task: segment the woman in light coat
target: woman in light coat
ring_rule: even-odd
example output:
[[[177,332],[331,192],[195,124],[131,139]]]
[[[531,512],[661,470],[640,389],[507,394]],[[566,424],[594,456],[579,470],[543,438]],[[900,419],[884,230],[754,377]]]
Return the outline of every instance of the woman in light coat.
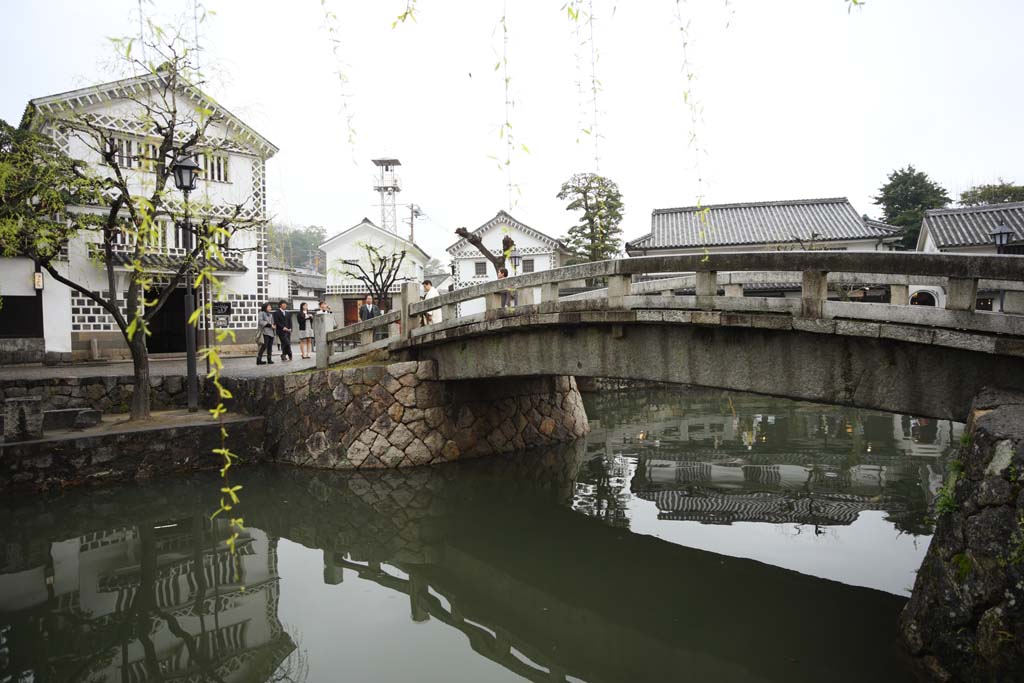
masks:
[[[272,357],[272,353],[275,335],[275,326],[273,320],[272,306],[268,301],[263,307],[259,314],[258,323],[258,328],[261,333],[261,343],[258,349],[257,360],[258,365],[264,364],[262,357],[264,349],[266,350],[267,364],[273,364]]]

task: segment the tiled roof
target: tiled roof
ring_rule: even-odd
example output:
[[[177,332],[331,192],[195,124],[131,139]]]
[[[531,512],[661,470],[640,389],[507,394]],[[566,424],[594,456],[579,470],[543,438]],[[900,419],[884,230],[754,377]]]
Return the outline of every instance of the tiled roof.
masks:
[[[1015,235],[1011,242],[1024,240],[1024,201],[999,204],[949,209],[935,209],[926,211],[922,232],[922,240],[925,229],[939,249],[961,246],[988,246],[993,244],[991,233],[1001,224],[1014,231]]]
[[[184,260],[184,256],[179,256],[154,253],[145,253],[140,260],[145,269],[156,272],[177,272]],[[240,258],[225,258],[224,263],[214,262],[215,270],[221,272],[246,272],[247,270]],[[112,259],[115,265],[127,266],[133,262],[133,255],[119,252],[113,252]],[[197,261],[197,267],[204,268],[206,263],[205,257],[200,257]]]
[[[324,275],[309,273],[293,272],[289,274],[289,286],[292,288],[300,288],[318,290],[322,290],[326,289],[326,276]]]
[[[759,244],[795,244],[827,241],[895,238],[900,229],[859,216],[846,198],[801,200],[727,204],[653,210],[652,215],[652,232],[627,244],[627,251],[648,249]]]

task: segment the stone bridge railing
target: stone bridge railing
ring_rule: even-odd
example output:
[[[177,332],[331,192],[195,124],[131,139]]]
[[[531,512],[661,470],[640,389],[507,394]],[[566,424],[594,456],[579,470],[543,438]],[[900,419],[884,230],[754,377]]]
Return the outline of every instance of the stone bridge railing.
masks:
[[[418,283],[405,283],[397,310],[377,318],[328,332],[317,324],[317,366],[322,368],[379,349],[437,340],[437,333],[486,321],[490,317],[604,310],[603,322],[615,322],[607,316],[619,310],[639,312],[630,321],[726,324],[715,313],[731,316],[740,326],[759,326],[756,314],[791,317],[793,329],[837,331],[829,321],[843,321],[848,334],[859,334],[855,322],[867,323],[876,336],[878,323],[892,323],[889,333],[905,341],[921,341],[985,352],[1024,357],[1024,257],[929,254],[898,252],[841,252],[807,251],[640,257],[576,265],[494,281],[449,292],[421,302]],[[882,284],[890,288],[891,302],[887,304],[828,300],[829,281]],[[800,280],[800,298],[743,296],[743,283]],[[946,290],[945,308],[908,306],[911,284],[941,284]],[[608,288],[579,300],[558,299],[559,285],[581,281],[605,281]],[[1003,291],[1003,311],[996,313],[974,310],[979,285]],[[459,317],[457,304],[484,299],[485,313]],[[442,322],[422,326],[421,315],[440,309]],[[330,353],[336,343],[348,341],[355,346],[339,354]],[[679,297],[674,290],[693,286],[696,295]],[[680,311],[666,319],[664,311]],[[931,330],[943,331],[936,339]]]

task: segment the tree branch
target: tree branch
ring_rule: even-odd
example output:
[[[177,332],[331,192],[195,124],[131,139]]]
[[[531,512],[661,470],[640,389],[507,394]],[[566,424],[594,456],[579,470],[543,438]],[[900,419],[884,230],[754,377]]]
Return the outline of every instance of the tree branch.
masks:
[[[496,272],[505,266],[505,257],[504,252],[499,256],[495,256],[492,252],[485,247],[480,237],[470,232],[464,227],[460,227],[455,230],[455,234],[465,239],[490,261],[494,267]]]

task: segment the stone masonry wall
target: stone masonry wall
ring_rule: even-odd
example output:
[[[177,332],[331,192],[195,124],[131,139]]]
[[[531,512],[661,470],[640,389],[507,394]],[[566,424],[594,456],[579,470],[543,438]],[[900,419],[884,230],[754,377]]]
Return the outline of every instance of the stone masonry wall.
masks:
[[[133,376],[108,376],[104,377],[63,377],[39,379],[0,379],[0,402],[7,398],[38,396],[43,398],[43,410],[69,408],[94,408],[106,414],[125,413],[129,411],[131,398],[135,388]],[[151,394],[153,411],[186,407],[185,378],[181,376],[151,376]],[[204,380],[201,375],[199,379],[201,388]]]
[[[1024,681],[1024,395],[986,390],[974,400],[968,426],[971,442],[964,444],[938,500],[936,532],[917,576],[912,596],[901,616],[900,631],[906,645],[935,679],[949,681]]]
[[[413,362],[330,370],[254,379],[228,379],[225,383],[235,396],[227,408],[266,417],[265,449],[270,460],[302,466],[331,469],[395,468],[439,463],[554,444],[583,436],[589,428],[579,391],[572,377],[512,378],[458,382],[438,382],[433,361]]]

